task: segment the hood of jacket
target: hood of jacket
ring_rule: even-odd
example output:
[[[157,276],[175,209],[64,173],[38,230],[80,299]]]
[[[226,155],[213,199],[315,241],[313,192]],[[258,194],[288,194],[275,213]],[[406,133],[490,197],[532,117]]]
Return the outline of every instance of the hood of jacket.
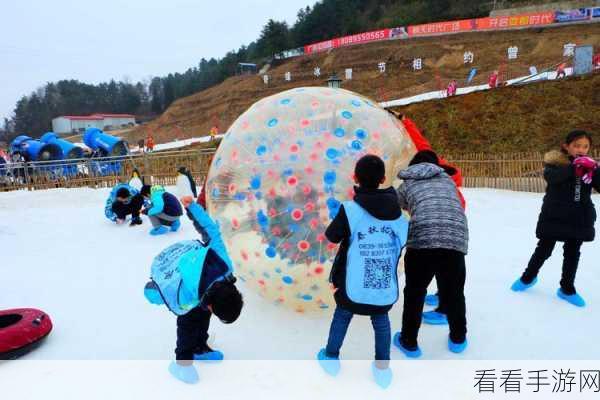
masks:
[[[434,164],[428,163],[420,163],[411,166],[403,170],[398,173],[398,178],[405,180],[421,180],[430,179],[439,175],[444,172],[444,169]]]
[[[544,163],[550,165],[563,166],[570,165],[571,161],[569,156],[561,151],[557,150],[552,150],[544,155]]]
[[[367,189],[359,187],[354,187],[355,192],[354,201],[374,217],[381,220],[394,220],[398,218],[403,214],[399,204],[396,191],[392,187],[384,189]]]

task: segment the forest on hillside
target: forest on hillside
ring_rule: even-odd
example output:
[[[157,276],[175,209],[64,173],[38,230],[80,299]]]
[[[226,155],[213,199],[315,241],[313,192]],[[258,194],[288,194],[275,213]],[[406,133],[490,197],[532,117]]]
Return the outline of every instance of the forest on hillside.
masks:
[[[381,28],[465,18],[474,18],[488,15],[496,1],[449,0],[322,0],[298,11],[296,21],[290,26],[285,22],[269,19],[263,27],[260,36],[250,43],[228,52],[220,59],[200,59],[198,65],[189,68],[183,73],[176,72],[160,77],[154,77],[148,82],[117,82],[113,80],[95,85],[68,79],[49,83],[17,101],[12,118],[4,120],[0,130],[0,140],[8,140],[20,133],[37,136],[51,129],[51,119],[60,115],[80,115],[98,112],[107,113],[130,113],[138,115],[160,114],[177,99],[211,87],[236,74],[238,62],[265,63],[281,51],[340,36]],[[501,0],[503,6],[537,3],[547,3],[553,0]]]

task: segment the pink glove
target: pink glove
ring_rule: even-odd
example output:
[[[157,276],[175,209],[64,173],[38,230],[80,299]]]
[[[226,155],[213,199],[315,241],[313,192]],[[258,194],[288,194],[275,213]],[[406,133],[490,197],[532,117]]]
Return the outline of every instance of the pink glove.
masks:
[[[573,162],[575,168],[575,172],[576,176],[582,178],[583,183],[589,184],[592,182],[594,171],[597,169],[598,165],[596,161],[590,157],[584,156],[576,158]]]

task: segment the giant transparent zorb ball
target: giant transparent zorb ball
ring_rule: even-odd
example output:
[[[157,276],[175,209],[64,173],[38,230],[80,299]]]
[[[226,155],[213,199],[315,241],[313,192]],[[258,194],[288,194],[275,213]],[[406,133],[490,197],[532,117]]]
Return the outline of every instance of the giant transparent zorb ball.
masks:
[[[328,225],[337,213],[342,202],[353,198],[353,174],[356,161],[365,154],[379,155],[386,163],[386,185],[391,186],[398,171],[406,166],[416,150],[401,123],[371,100],[347,90],[318,87],[307,87],[289,90],[263,99],[255,103],[233,123],[224,137],[215,156],[207,180],[207,200],[209,211],[218,222],[231,258],[235,264],[236,276],[271,302],[301,312],[326,309],[335,304],[328,279],[337,246],[327,241],[324,234]]]

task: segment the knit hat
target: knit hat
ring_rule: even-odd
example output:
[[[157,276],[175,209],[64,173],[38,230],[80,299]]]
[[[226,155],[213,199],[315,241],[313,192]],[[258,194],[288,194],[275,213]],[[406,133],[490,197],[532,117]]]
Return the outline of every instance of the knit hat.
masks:
[[[143,185],[140,192],[142,196],[148,196],[150,195],[151,187],[150,185]]]

